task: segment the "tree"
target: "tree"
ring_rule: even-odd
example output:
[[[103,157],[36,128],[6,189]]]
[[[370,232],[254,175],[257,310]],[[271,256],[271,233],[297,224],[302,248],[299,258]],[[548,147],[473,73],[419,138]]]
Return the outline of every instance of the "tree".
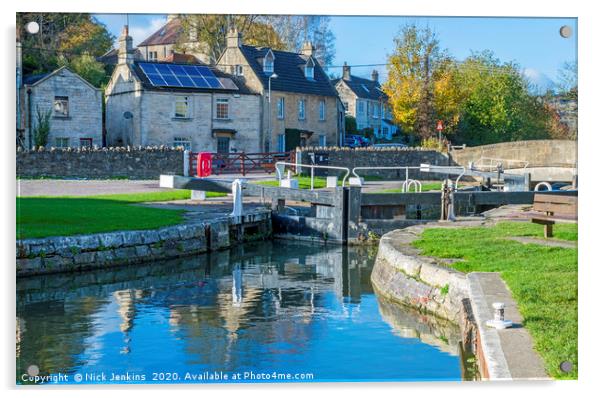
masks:
[[[384,92],[388,95],[394,118],[407,132],[418,134],[425,139],[434,133],[434,119],[436,115],[435,103],[445,106],[444,101],[438,101],[435,97],[436,87],[438,96],[445,95],[441,91],[448,91],[447,85],[442,82],[437,82],[446,76],[447,72],[446,68],[449,64],[449,57],[440,49],[438,37],[430,28],[420,28],[413,24],[402,27],[398,36],[394,39],[395,49],[388,62],[388,79],[383,85]]]
[[[271,26],[263,22],[255,15],[209,15],[198,14],[194,15],[185,15],[180,17],[182,21],[182,33],[178,39],[178,43],[175,49],[182,50],[190,49],[191,43],[195,51],[207,54],[211,62],[216,62],[226,48],[226,40],[228,32],[231,28],[236,28],[243,36],[245,42],[257,46],[265,46],[277,49],[284,49],[285,45]]]
[[[100,88],[104,88],[109,79],[109,75],[106,73],[104,65],[96,60],[94,57],[87,53],[76,57],[70,60],[63,56],[59,57],[58,64],[60,66],[67,66],[72,71],[79,75],[96,87]]]
[[[566,96],[571,99],[577,99],[578,93],[578,76],[577,61],[571,62],[565,62],[562,67],[559,71],[559,83],[557,83],[557,89],[559,93]]]
[[[345,115],[345,132],[348,134],[353,134],[357,133],[357,127],[356,118],[352,116],[347,115],[346,117]]]
[[[23,68],[24,74],[43,73],[52,71],[57,68],[60,55],[70,60],[86,52],[94,56],[101,55],[111,49],[114,39],[103,24],[99,22],[89,14],[81,13],[17,13],[17,28],[20,32],[23,49]],[[30,34],[25,31],[25,24],[32,21],[38,22],[40,29],[37,34]]]

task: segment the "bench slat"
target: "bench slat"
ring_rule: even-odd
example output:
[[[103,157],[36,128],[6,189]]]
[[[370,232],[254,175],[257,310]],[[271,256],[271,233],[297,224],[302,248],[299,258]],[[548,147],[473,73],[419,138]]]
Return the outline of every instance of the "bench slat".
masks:
[[[568,215],[572,215],[577,213],[577,206],[568,204],[546,203],[534,203],[533,210],[543,212],[552,212],[557,215],[563,214]]]
[[[574,196],[555,195],[551,195],[535,194],[534,197],[534,202],[541,203],[549,203],[566,204],[577,205],[578,197]]]

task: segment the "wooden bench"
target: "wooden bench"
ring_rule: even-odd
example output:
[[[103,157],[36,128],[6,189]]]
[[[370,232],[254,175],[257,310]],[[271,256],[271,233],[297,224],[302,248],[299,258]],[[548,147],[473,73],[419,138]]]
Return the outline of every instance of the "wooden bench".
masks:
[[[557,222],[577,222],[577,196],[573,196],[546,194],[534,194],[533,211],[544,213],[531,218],[531,222],[544,225],[544,237],[549,238],[553,236],[553,225]]]

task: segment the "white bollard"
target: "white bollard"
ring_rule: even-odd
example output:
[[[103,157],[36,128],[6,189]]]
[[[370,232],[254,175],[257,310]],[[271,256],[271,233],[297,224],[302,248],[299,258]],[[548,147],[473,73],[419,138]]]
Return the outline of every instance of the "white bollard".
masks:
[[[233,208],[233,212],[232,210],[231,216],[236,216],[238,217],[243,215],[243,204],[242,187],[242,183],[240,179],[235,179],[232,184]]]
[[[513,324],[513,322],[509,320],[505,320],[505,314],[504,316],[505,308],[505,304],[502,302],[494,302],[492,305],[494,309],[494,320],[489,320],[486,322],[486,326],[498,329],[503,329],[511,327]]]
[[[202,201],[206,200],[206,192],[204,191],[191,190],[191,200],[198,200]]]

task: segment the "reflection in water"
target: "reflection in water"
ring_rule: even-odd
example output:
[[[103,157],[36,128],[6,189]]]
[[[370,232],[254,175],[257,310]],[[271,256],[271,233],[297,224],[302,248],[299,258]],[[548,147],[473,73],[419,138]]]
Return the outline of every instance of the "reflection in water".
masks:
[[[36,277],[19,280],[17,286],[17,382],[30,364],[38,365],[42,374],[88,372],[179,372],[261,372],[314,373],[314,380],[456,380],[460,378],[460,366],[456,345],[459,331],[441,322],[382,301],[374,295],[370,283],[373,254],[365,248],[345,248],[286,242],[246,244],[228,251],[194,257],[106,271]]]

